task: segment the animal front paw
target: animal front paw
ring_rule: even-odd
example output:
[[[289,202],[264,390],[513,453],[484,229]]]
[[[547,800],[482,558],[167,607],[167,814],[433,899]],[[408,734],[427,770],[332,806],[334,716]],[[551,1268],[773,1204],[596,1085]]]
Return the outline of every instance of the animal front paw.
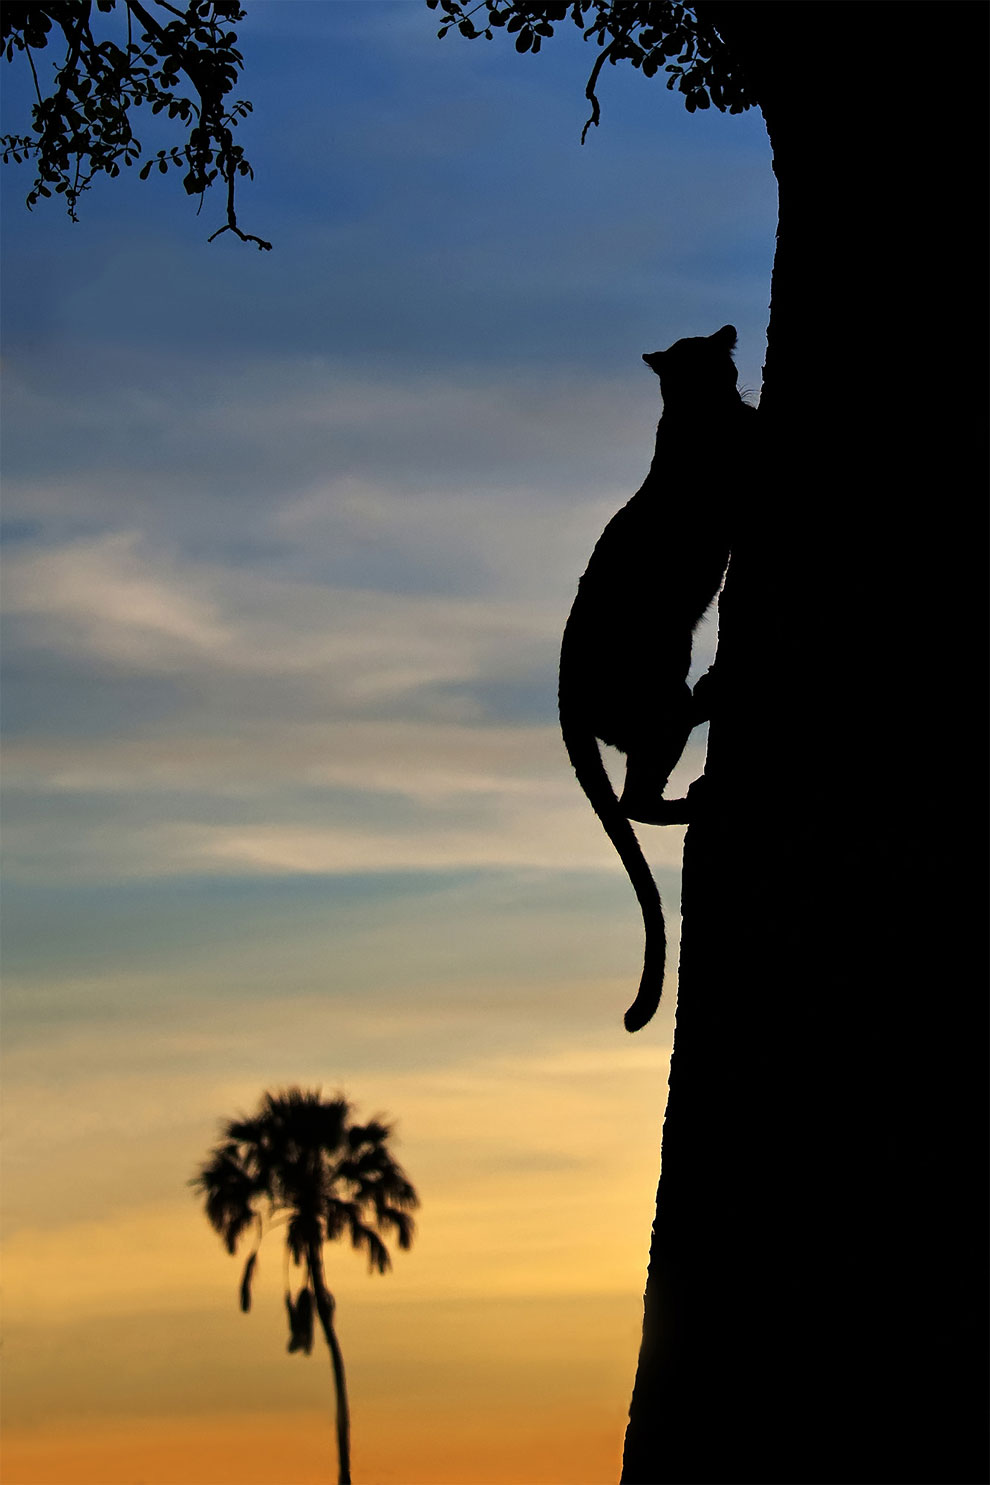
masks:
[[[624,791],[619,802],[628,818],[637,822],[654,825],[681,824],[688,823],[690,818],[690,806],[687,798],[668,800],[655,796],[651,798],[638,797],[628,798],[628,791]]]
[[[637,822],[655,825],[688,824],[698,820],[704,810],[708,795],[707,778],[703,775],[690,785],[686,797],[669,801],[656,794],[648,797],[641,794],[633,795],[626,788],[619,802],[628,818]]]

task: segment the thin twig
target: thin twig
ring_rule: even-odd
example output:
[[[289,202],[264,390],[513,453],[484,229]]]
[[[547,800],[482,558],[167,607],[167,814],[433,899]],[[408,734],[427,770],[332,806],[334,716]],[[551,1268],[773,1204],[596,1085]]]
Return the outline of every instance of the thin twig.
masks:
[[[601,52],[594,66],[586,87],[585,95],[592,105],[592,114],[584,126],[581,137],[581,143],[583,146],[589,128],[593,125],[598,127],[600,118],[600,107],[595,88],[603,66],[610,57],[618,38],[614,38]]]
[[[227,230],[231,230],[241,241],[257,243],[260,251],[272,250],[272,244],[253,234],[246,233],[238,227],[234,206],[234,191],[235,179],[232,172],[227,181],[228,188],[227,211],[227,223],[216,231],[207,239],[210,243]]]
[[[25,40],[24,49],[28,57],[29,64],[32,72],[37,98],[40,106],[43,102],[40,90],[40,86],[36,70],[33,61],[32,50]]]

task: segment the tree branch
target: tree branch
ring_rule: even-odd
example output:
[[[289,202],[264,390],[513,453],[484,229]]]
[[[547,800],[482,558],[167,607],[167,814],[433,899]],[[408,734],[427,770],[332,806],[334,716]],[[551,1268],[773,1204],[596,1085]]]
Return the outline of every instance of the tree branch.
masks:
[[[239,239],[245,242],[253,242],[257,244],[260,251],[269,251],[273,248],[271,243],[253,234],[247,233],[240,229],[237,223],[234,205],[234,175],[232,171],[227,180],[228,189],[227,200],[227,222],[207,239],[211,242],[228,230],[232,231]]]
[[[596,91],[597,82],[605,62],[611,57],[616,46],[618,38],[614,38],[600,53],[593,68],[586,87],[585,96],[592,104],[592,114],[584,126],[581,136],[581,144],[584,144],[589,128],[593,125],[598,127],[600,119],[600,106]]]

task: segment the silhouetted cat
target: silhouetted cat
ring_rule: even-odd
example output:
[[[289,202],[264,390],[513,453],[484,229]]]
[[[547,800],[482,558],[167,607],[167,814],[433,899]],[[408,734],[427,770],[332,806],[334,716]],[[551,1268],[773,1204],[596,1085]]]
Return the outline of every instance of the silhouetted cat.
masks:
[[[623,862],[641,905],[645,928],[644,968],[637,998],[624,1017],[627,1030],[638,1030],[655,1014],[662,988],[666,947],[661,899],[629,820],[658,824],[687,820],[686,801],[663,801],[662,792],[694,725],[706,719],[707,711],[687,686],[694,629],[718,591],[729,557],[727,509],[737,485],[755,412],[740,398],[732,355],[738,334],[730,325],[710,336],[678,340],[669,350],[642,357],[660,378],[663,407],[653,461],[644,485],[607,525],[584,572],[563,636],[560,665],[559,707],[563,738],[577,777]],[[626,753],[625,787],[618,800],[605,770],[597,739]]]

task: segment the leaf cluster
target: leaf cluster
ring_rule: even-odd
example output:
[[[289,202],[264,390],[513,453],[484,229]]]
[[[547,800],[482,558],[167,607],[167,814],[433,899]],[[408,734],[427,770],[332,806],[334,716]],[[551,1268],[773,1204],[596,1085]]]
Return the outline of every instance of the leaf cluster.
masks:
[[[726,47],[715,27],[697,15],[696,7],[671,0],[546,0],[425,0],[430,9],[442,11],[444,21],[437,34],[441,39],[453,28],[468,39],[493,39],[496,29],[514,35],[517,52],[538,54],[544,40],[554,35],[554,25],[570,20],[601,48],[585,90],[593,110],[581,136],[583,142],[589,127],[599,124],[600,108],[596,88],[603,65],[627,62],[650,78],[662,70],[667,76],[667,89],[679,91],[689,112],[712,107],[732,113],[740,113],[757,102],[736,57]]]
[[[325,1101],[318,1092],[292,1088],[278,1093],[266,1093],[255,1116],[227,1121],[218,1144],[191,1183],[203,1196],[207,1218],[232,1255],[248,1229],[257,1230],[256,1244],[246,1263],[240,1289],[241,1309],[249,1310],[258,1246],[265,1231],[274,1224],[284,1225],[287,1256],[313,1271],[324,1243],[344,1237],[368,1256],[370,1272],[387,1273],[392,1261],[382,1234],[395,1237],[400,1249],[410,1248],[415,1230],[411,1213],[418,1205],[417,1193],[388,1149],[391,1127],[377,1119],[365,1124],[350,1123],[351,1107],[341,1096]],[[291,1348],[305,1350],[305,1319],[296,1302],[290,1302],[290,1335],[299,1343]]]
[[[266,250],[270,244],[239,229],[233,204],[236,179],[254,174],[232,132],[251,110],[250,102],[229,100],[243,62],[233,26],[246,15],[236,0],[189,0],[183,11],[160,0],[150,9],[139,0],[123,0],[125,26],[115,38],[94,27],[100,17],[116,11],[116,0],[60,0],[53,4],[6,2],[0,10],[0,46],[9,63],[19,54],[31,71],[35,94],[29,131],[0,137],[0,156],[4,163],[33,161],[37,176],[26,199],[29,210],[41,199],[62,196],[70,219],[76,222],[80,196],[101,173],[111,178],[140,161],[143,146],[134,131],[134,113],[145,106],[152,115],[165,115],[185,130],[182,144],[157,151],[139,170],[140,179],[178,167],[186,193],[201,197],[218,180],[227,186],[227,222],[214,236],[228,230]],[[50,45],[62,55],[52,65],[51,90],[46,92],[39,75],[41,56]]]

